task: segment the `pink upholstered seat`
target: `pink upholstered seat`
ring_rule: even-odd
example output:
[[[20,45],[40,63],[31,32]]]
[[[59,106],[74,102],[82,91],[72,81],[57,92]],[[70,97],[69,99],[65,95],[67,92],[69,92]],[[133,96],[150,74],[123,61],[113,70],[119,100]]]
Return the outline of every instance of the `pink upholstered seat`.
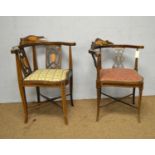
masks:
[[[110,69],[101,69],[100,72],[100,81],[103,82],[107,82],[105,83],[110,82],[119,83],[119,82],[123,83],[122,82],[126,83],[126,82],[130,83],[129,82],[133,83],[142,82],[143,80],[143,79],[136,71],[132,69],[122,68],[112,68]]]

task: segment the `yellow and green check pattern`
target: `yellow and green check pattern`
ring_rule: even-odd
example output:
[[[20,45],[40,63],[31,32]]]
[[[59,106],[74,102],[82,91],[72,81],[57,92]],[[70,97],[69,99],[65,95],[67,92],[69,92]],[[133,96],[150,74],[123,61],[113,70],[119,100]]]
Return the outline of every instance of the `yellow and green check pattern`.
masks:
[[[67,76],[68,76],[69,70],[67,69],[39,69],[35,71],[23,80],[28,81],[43,81],[52,82],[56,82],[66,80]]]

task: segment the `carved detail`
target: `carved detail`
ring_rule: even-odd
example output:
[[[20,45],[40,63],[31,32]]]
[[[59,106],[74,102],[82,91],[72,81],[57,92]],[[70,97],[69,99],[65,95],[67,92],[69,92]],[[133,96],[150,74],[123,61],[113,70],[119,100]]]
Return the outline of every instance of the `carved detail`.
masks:
[[[53,68],[51,69],[61,68],[61,60],[62,56],[61,47],[59,46],[48,46],[46,49],[46,68]]]
[[[28,35],[30,36],[24,37],[26,38],[21,38],[20,41],[20,45],[23,45],[29,43],[37,43],[41,42],[39,43],[44,42],[47,40],[42,36]]]
[[[24,50],[25,49],[20,49],[18,54],[19,56],[19,60],[21,64],[22,70],[23,73],[25,77],[26,77],[32,73],[32,71],[29,64],[26,54]]]
[[[111,67],[116,68],[124,68],[123,61],[124,63],[125,57],[123,56],[124,50],[123,48],[116,48],[115,51],[115,57],[113,58],[114,62],[113,66]]]
[[[112,45],[114,44],[108,40],[105,40],[98,38],[94,41],[96,42],[92,42],[91,48],[94,49],[97,47],[101,46]]]

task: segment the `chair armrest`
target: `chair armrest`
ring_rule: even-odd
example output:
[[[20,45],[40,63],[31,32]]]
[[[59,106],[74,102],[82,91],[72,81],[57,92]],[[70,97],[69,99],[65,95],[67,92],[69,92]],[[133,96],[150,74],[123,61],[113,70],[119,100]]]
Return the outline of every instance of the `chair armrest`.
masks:
[[[111,44],[109,45],[101,45],[103,46],[99,45],[94,46],[93,45],[94,49],[103,48],[129,48],[138,49],[142,49],[145,47],[142,45],[135,45],[121,44]]]
[[[74,46],[77,44],[74,42],[51,42],[47,41],[43,41],[41,42],[35,42],[27,43],[19,45],[19,47],[23,48],[24,47],[34,46],[38,46],[41,45],[39,46],[46,45],[55,45],[62,46],[60,45],[70,46]]]
[[[17,54],[19,51],[20,50],[18,46],[15,46],[11,48],[11,54]]]
[[[59,42],[63,45],[68,46],[76,46],[76,43],[74,42]]]

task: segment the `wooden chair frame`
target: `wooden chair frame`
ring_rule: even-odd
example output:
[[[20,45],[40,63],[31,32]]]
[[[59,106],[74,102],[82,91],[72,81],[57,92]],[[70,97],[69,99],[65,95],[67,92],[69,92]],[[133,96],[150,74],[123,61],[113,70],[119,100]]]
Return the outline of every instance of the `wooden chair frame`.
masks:
[[[64,120],[65,124],[68,124],[67,113],[67,107],[66,96],[70,96],[71,102],[72,107],[73,105],[73,77],[72,50],[72,46],[74,46],[77,44],[73,42],[52,42],[46,41],[26,42],[22,40],[24,39],[21,39],[20,45],[13,48],[12,47],[11,53],[14,54],[15,54],[16,60],[17,73],[19,88],[20,93],[23,107],[24,113],[24,122],[27,123],[28,121],[28,107],[25,90],[25,87],[36,87],[37,97],[38,102],[40,103],[40,96],[45,97],[43,98],[48,99],[45,101],[53,101],[57,99],[62,98],[62,107],[64,115]],[[37,58],[37,54],[36,47],[39,46],[68,46],[69,48],[69,68],[70,72],[69,79],[63,81],[57,82],[40,82],[36,81],[30,82],[32,81],[24,81],[24,79],[25,77],[22,69],[23,65],[21,62],[20,58],[20,54],[22,50],[27,47],[32,47],[33,65],[34,71],[38,69]],[[61,96],[52,98],[48,98],[48,97],[40,93],[40,87],[56,87],[60,88],[61,94]],[[66,94],[66,92],[65,88],[68,83],[69,85],[70,93],[68,94]],[[24,59],[22,59],[26,62],[26,66],[29,66],[29,64],[26,54]],[[32,70],[30,68],[29,72],[31,75]]]
[[[96,121],[100,120],[99,119],[100,107],[103,107],[100,105],[101,101],[101,95],[104,95],[110,98],[114,101],[120,102],[128,105],[134,108],[137,108],[138,110],[138,122],[140,122],[140,118],[141,102],[143,87],[143,81],[136,83],[125,83],[125,84],[121,82],[114,82],[116,81],[110,82],[104,82],[100,81],[100,70],[102,69],[101,56],[102,48],[124,48],[122,49],[128,48],[137,49],[137,51],[144,48],[144,46],[126,45],[119,45],[114,44],[106,45],[100,46],[102,45],[95,45],[95,43],[93,42],[90,50],[89,51],[90,55],[91,54],[94,61],[94,64],[96,68],[97,72],[96,84],[97,94],[97,110]],[[105,86],[122,87],[133,88],[133,92],[130,94],[124,97],[120,98],[116,98],[102,92],[101,89],[103,87],[107,87]],[[135,89],[138,88],[139,90],[138,107],[135,106],[131,104],[125,102],[120,99],[122,99],[131,96],[133,96],[132,99],[133,104],[135,104]],[[138,60],[139,56],[137,55],[135,55],[135,60],[134,71],[135,69],[138,73]]]

